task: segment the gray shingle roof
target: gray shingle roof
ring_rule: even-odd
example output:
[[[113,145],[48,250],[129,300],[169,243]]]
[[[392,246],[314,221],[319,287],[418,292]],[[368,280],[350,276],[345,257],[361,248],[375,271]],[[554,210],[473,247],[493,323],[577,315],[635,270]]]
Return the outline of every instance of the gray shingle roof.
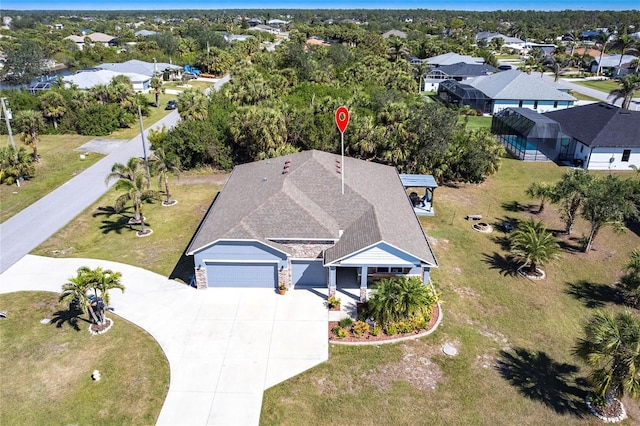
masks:
[[[486,75],[498,72],[499,70],[491,65],[485,64],[472,64],[461,62],[456,64],[446,65],[442,65],[436,69],[451,77],[469,77]]]
[[[428,64],[437,66],[448,65],[462,62],[472,64],[481,64],[485,62],[483,58],[478,57],[474,57],[467,55],[462,55],[452,52],[447,53],[433,57],[427,59]]]
[[[396,169],[392,167],[346,157],[343,169],[345,174],[345,193],[341,195],[341,175],[337,172],[341,156],[313,150],[237,166],[202,223],[187,251],[190,255],[220,239],[255,239],[287,251],[271,240],[301,239],[337,241],[336,245],[327,251],[325,261],[330,262],[382,241],[390,244],[420,259],[425,263],[437,266],[437,262],[405,192]],[[287,173],[283,173],[286,160],[290,161]]]
[[[533,75],[522,72],[518,70],[510,70],[486,76],[482,76],[478,77],[468,84],[479,90],[492,99],[529,100],[575,101],[576,99],[572,96],[559,90],[557,84],[549,82],[537,75]]]
[[[635,148],[640,147],[640,112],[626,110],[601,102],[542,114],[560,123],[562,130],[581,142],[591,147],[612,147]]]
[[[123,63],[104,63],[97,66],[97,68],[123,73],[135,73],[150,76],[154,76],[154,70],[161,72],[167,69],[173,69],[178,70],[183,67],[167,63],[155,63],[136,60],[130,60]]]

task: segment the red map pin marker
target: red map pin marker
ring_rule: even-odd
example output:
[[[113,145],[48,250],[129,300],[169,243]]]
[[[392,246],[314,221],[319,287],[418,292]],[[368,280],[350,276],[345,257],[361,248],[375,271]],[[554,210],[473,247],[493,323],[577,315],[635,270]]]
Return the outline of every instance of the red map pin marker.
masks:
[[[346,107],[342,106],[341,106],[336,110],[335,117],[335,121],[337,126],[341,133],[344,133],[348,125],[349,121],[349,113]]]

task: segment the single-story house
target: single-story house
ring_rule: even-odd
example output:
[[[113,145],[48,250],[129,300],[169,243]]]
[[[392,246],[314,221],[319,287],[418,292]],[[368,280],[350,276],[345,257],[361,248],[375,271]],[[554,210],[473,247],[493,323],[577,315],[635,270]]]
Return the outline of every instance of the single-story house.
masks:
[[[542,114],[523,108],[512,108],[506,109],[495,115],[492,122],[492,131],[509,151],[520,159],[532,161],[540,160],[545,161],[549,160],[576,165],[591,170],[628,170],[630,165],[640,166],[640,112],[627,110],[601,102]]]
[[[437,68],[430,69],[425,76],[422,90],[427,91],[432,91],[437,92],[439,87],[439,83],[445,80],[452,80],[468,82],[479,76],[488,75],[498,72],[498,69],[488,64],[471,64],[460,62],[460,63],[449,65],[442,65]]]
[[[193,256],[197,287],[255,287],[276,288],[280,282],[292,288],[309,287],[328,287],[331,294],[341,287],[352,286],[360,289],[361,298],[366,298],[368,284],[379,278],[400,275],[419,276],[425,283],[429,282],[431,268],[438,267],[437,262],[396,169],[392,167],[315,150],[235,166],[223,189],[216,198],[200,225],[187,250],[187,255]]]
[[[95,68],[122,73],[131,73],[140,74],[152,77],[160,73],[167,71],[178,73],[182,70],[181,66],[176,65],[169,63],[148,62],[137,60],[131,60],[121,63],[102,63]]]
[[[499,38],[503,40],[502,46],[506,48],[510,48],[514,50],[521,51],[525,49],[525,41],[522,40],[516,37],[511,37],[500,34],[501,33],[487,32],[481,32],[475,35],[475,39],[476,43],[482,40],[485,40],[487,44],[491,43],[492,39]]]
[[[476,64],[484,64],[485,62],[484,58],[478,57],[474,57],[467,55],[462,55],[452,52],[447,53],[433,57],[427,58],[426,61],[431,67],[438,67],[444,65],[450,65],[459,63]]]
[[[115,76],[122,75],[128,76],[132,83],[134,91],[145,91],[149,90],[151,77],[146,75],[134,73],[123,73],[99,69],[93,69],[89,70],[83,70],[69,76],[63,77],[64,82],[70,85],[74,85],[83,90],[87,90],[99,85],[109,85]]]
[[[90,39],[92,43],[100,43],[106,47],[113,43],[116,38],[117,37],[98,32],[90,32],[92,33],[85,34],[81,36],[73,35],[68,36],[64,38],[64,39],[73,41],[79,49],[83,49],[85,43],[85,39]]]
[[[629,66],[634,60],[639,59],[635,56],[626,54],[621,56],[620,54],[615,54],[604,57],[594,57],[589,66],[589,72],[593,73],[597,72],[600,64],[600,72],[610,76],[617,77],[627,75],[630,71],[634,69]]]
[[[137,37],[145,37],[154,35],[158,34],[158,32],[151,30],[147,30],[143,29],[136,32],[133,34]]]
[[[529,108],[538,112],[543,112],[569,108],[573,106],[576,99],[567,93],[565,88],[555,83],[550,82],[537,75],[532,75],[516,70],[510,70],[486,76],[479,76],[467,83],[453,80],[445,80],[439,84],[438,95],[444,101],[457,106],[468,106],[487,114],[494,114],[506,108]]]

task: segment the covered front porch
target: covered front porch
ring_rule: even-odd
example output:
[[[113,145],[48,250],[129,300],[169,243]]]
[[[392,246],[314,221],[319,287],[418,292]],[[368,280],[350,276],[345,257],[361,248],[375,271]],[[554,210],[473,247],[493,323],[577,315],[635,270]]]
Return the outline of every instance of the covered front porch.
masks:
[[[382,279],[403,276],[419,276],[425,285],[429,283],[430,277],[430,267],[425,265],[407,264],[402,265],[397,264],[395,265],[369,265],[347,266],[329,266],[329,273],[328,292],[329,296],[335,295],[339,298],[343,294],[360,302],[364,302],[368,300],[373,284]]]

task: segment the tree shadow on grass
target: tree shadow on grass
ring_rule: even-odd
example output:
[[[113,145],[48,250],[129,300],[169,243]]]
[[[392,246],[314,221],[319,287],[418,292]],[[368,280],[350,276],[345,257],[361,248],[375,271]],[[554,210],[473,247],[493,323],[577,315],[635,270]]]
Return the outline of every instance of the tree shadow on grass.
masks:
[[[534,206],[530,204],[522,204],[519,202],[514,200],[514,201],[509,202],[505,202],[501,204],[501,207],[505,210],[509,212],[519,212],[528,211]]]
[[[625,296],[619,289],[609,285],[590,282],[586,280],[580,280],[574,283],[566,283],[569,287],[563,291],[565,293],[572,296],[576,299],[582,301],[587,308],[593,309],[602,308],[608,303],[613,303],[618,305],[622,305],[626,303]]]
[[[556,362],[543,351],[532,352],[522,348],[516,348],[513,353],[505,351],[501,351],[496,367],[500,375],[512,385],[518,389],[521,394],[533,400],[541,402],[560,414],[570,414],[581,418],[588,414],[587,408],[584,402],[587,392],[583,379],[576,377],[579,368],[574,365]]]
[[[490,269],[498,270],[501,276],[516,276],[517,274],[518,263],[510,255],[504,256],[496,252],[490,255],[483,253],[483,261],[489,265]]]
[[[80,317],[83,313],[81,309],[74,305],[68,309],[64,310],[59,310],[54,313],[51,322],[57,328],[61,328],[66,323],[76,331],[80,331],[79,321],[90,323],[87,319],[81,318]]]

